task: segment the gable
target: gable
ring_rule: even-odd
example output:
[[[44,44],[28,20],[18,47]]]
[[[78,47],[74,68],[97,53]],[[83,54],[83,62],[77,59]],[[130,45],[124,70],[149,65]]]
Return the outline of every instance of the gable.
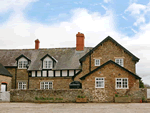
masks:
[[[92,49],[86,54],[81,58],[79,60],[80,62],[85,61],[86,57],[93,53],[100,45],[101,47],[103,43],[109,40],[116,44],[116,46],[118,46],[128,54],[131,56],[132,56],[132,60],[138,62],[139,60],[140,59],[135,56],[130,52],[122,46],[112,38],[109,36],[105,38],[105,39]]]
[[[87,74],[80,78],[82,80],[86,79],[85,78],[93,73],[98,70],[111,63],[123,70],[134,76],[136,79],[141,79],[139,76],[135,74],[123,67],[119,65],[113,61],[111,60],[109,60],[109,61],[100,66]]]
[[[17,62],[18,60],[22,61],[26,60],[30,61],[31,60],[24,55],[22,53],[20,56],[16,58]]]
[[[44,58],[43,61],[52,61],[52,59],[51,58],[47,56],[47,57]]]
[[[49,60],[52,61],[53,59],[54,62],[58,62],[54,57],[49,55],[50,54],[46,54],[43,58],[40,59],[43,61]]]

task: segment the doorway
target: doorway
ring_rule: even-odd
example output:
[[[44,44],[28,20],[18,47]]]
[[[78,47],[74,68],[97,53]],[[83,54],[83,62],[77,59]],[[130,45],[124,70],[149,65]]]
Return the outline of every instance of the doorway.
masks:
[[[1,92],[6,92],[7,90],[7,84],[5,83],[1,83]]]

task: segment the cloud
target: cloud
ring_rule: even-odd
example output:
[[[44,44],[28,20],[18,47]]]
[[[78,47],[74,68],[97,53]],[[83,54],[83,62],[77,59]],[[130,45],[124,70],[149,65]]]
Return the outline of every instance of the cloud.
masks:
[[[125,16],[122,16],[123,19],[128,20]]]
[[[142,23],[145,23],[145,18],[142,16],[140,17],[135,21],[137,22],[134,22],[134,26],[137,26]]]
[[[132,24],[135,26],[137,26],[145,23],[145,17],[148,13],[149,15],[150,9],[150,2],[146,5],[145,5],[134,3],[130,4],[129,7],[125,10],[125,14],[126,12],[130,12],[132,17],[133,17],[137,20]]]
[[[105,3],[111,2],[111,0],[104,0]]]
[[[105,9],[106,10],[108,10],[108,8],[101,4],[101,7]]]
[[[16,11],[25,9],[27,5],[31,3],[31,2],[35,2],[39,0],[0,0],[0,13],[4,13],[10,10],[12,10]]]
[[[135,33],[137,33],[137,31],[132,28],[130,29]]]
[[[140,13],[141,10],[145,10],[146,8],[146,6],[144,5],[139,4],[135,3],[134,3],[130,5],[129,6],[125,11],[126,13],[127,11],[131,12],[131,15],[141,14]]]

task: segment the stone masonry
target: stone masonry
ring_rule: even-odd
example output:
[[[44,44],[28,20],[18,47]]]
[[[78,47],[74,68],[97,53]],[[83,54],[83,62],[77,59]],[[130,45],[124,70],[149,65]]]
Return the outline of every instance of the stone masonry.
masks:
[[[1,86],[1,83],[6,83],[7,85],[7,91],[10,91],[11,87],[11,82],[12,78],[7,76],[0,75],[0,85]],[[1,91],[1,87],[0,86],[0,88]]]

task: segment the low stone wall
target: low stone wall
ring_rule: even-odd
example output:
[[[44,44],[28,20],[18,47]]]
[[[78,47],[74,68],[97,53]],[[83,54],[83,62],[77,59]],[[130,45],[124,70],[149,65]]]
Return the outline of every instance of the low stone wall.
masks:
[[[53,98],[54,100],[49,101],[52,102],[75,102],[77,96],[80,95],[80,96],[84,95],[84,91],[81,89],[76,89],[72,90],[74,89],[66,90],[22,90],[12,89],[10,92],[10,101],[13,102],[33,102],[37,99],[34,98]]]
[[[139,90],[137,91],[131,92],[127,95],[130,95],[132,100],[130,101],[133,102],[140,102],[140,99],[141,101],[144,96],[145,100],[147,100],[147,88],[139,88]]]
[[[82,96],[86,96],[88,100],[88,102],[115,102],[115,96],[113,93],[111,96],[111,92],[107,92],[102,90],[103,91],[97,90],[78,89],[60,90],[22,90],[12,89],[10,92],[10,101],[13,102],[38,102],[37,100],[38,100],[39,99],[39,103],[40,102],[75,102],[78,95]],[[143,88],[141,88],[137,91],[131,92],[130,91],[127,95],[131,97],[131,102],[140,102],[140,101],[143,97],[147,98],[147,89]],[[40,100],[41,98],[45,98],[42,100]],[[38,98],[36,101],[36,99],[34,98]]]

